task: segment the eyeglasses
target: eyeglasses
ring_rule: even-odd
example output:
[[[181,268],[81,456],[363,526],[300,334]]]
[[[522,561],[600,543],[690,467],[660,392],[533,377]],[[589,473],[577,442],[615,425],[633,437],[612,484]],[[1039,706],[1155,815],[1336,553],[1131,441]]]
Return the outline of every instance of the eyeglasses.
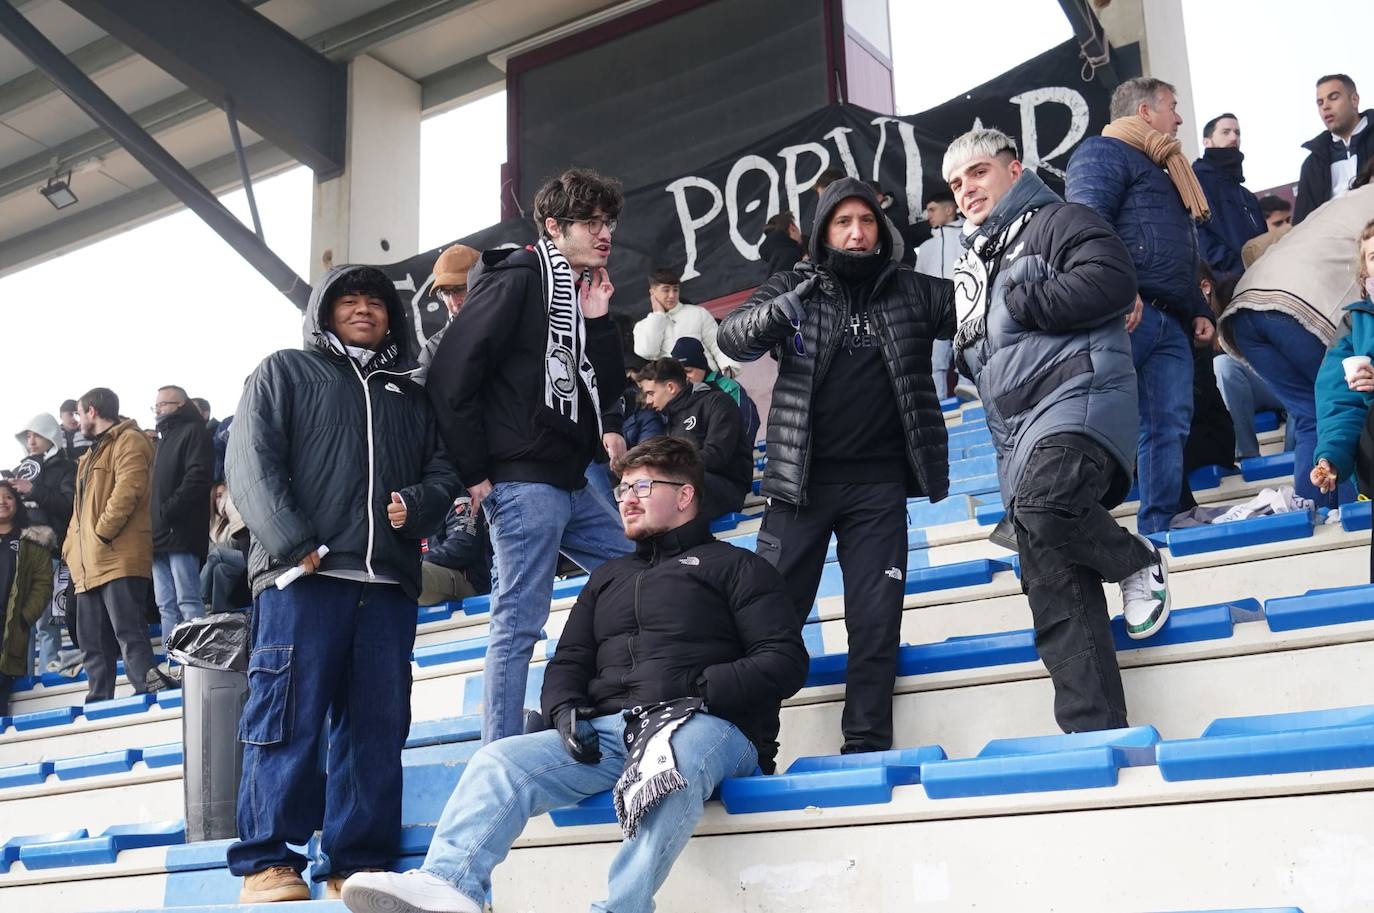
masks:
[[[434,289],[436,295],[447,297],[461,295],[465,295],[467,291],[466,286],[459,287],[447,286]]]
[[[154,403],[152,407],[150,407],[151,411],[155,413],[159,411],[162,407],[172,406],[179,407],[182,403],[173,401],[160,401]]]
[[[622,483],[615,488],[613,492],[614,497],[617,502],[622,502],[629,493],[633,491],[637,500],[644,500],[651,496],[654,484],[659,484],[680,487],[691,483],[676,482],[653,479],[639,479],[632,483]]]
[[[568,222],[573,223],[577,223],[586,225],[589,232],[592,236],[599,235],[603,227],[611,234],[614,234],[618,227],[618,219],[614,218],[605,219],[601,218],[593,218],[591,219],[569,219]]]

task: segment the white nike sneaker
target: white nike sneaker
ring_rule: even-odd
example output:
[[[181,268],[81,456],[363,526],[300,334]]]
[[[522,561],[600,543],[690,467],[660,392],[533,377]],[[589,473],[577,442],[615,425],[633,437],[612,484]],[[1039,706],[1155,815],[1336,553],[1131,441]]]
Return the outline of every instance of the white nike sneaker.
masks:
[[[448,882],[425,871],[414,869],[402,874],[387,872],[358,872],[349,877],[343,885],[342,900],[351,913],[482,913],[482,906],[455,888]]]
[[[1154,557],[1150,564],[1122,580],[1120,584],[1124,609],[1124,618],[1127,635],[1133,639],[1145,639],[1156,633],[1166,622],[1170,613],[1170,596],[1167,584],[1168,571],[1164,559],[1156,545],[1147,538],[1136,535],[1150,550]]]

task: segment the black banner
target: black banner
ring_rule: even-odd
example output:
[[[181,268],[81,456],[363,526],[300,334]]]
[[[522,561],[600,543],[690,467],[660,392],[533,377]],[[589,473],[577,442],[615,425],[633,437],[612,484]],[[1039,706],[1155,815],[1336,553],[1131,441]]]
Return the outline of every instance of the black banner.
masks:
[[[684,300],[702,302],[756,286],[767,276],[757,253],[766,220],[784,208],[796,214],[803,231],[810,231],[817,197],[812,187],[821,172],[834,166],[862,179],[876,179],[895,200],[887,215],[899,225],[921,220],[925,195],[944,186],[940,172],[943,154],[950,140],[978,125],[999,128],[1017,139],[1022,162],[1060,192],[1068,157],[1084,137],[1098,133],[1108,120],[1109,90],[1100,83],[1081,79],[1078,45],[1071,40],[936,108],[906,118],[879,114],[844,104],[823,108],[745,150],[687,173],[628,191],[610,259],[610,275],[617,289],[612,304],[615,316],[635,321],[648,312],[646,274],[657,265],[682,269]],[[419,337],[425,338],[443,324],[446,314],[429,289],[433,264],[442,247],[384,268],[410,302]],[[535,238],[532,222],[526,219],[504,222],[458,240],[477,249],[528,244]]]

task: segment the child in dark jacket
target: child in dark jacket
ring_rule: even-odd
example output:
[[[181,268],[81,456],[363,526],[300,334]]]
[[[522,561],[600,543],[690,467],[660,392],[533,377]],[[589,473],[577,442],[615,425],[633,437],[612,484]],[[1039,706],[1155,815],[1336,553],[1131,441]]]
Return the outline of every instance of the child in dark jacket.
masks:
[[[1366,293],[1361,299],[1346,306],[1340,332],[1328,350],[1319,370],[1315,386],[1318,426],[1318,441],[1310,480],[1323,492],[1330,492],[1339,482],[1355,477],[1362,495],[1374,493],[1374,431],[1370,422],[1371,395],[1374,391],[1374,368],[1370,365],[1374,350],[1374,219],[1362,230],[1359,245],[1359,279]],[[1374,580],[1374,556],[1371,552],[1371,580]]]

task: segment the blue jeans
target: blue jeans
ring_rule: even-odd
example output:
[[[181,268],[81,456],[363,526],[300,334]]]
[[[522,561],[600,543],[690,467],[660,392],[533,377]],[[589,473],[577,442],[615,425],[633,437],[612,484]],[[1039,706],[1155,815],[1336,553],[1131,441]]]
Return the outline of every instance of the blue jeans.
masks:
[[[582,765],[567,754],[558,732],[550,730],[509,738],[483,747],[469,762],[441,817],[422,869],[446,880],[480,906],[490,891],[492,870],[502,861],[530,818],[612,788],[624,769],[626,751],[623,739],[624,718],[618,713],[591,720],[600,740],[601,762]],[[643,821],[635,837],[624,841],[611,865],[608,878],[608,900],[592,904],[591,910],[618,913],[652,913],[653,897],[689,839],[709,797],[724,778],[750,775],[758,764],[754,745],[733,725],[717,717],[697,713],[675,732],[671,742],[678,769],[689,785],[665,797]]]
[[[173,629],[179,623],[203,617],[206,613],[201,593],[200,572],[200,562],[195,555],[185,552],[159,552],[154,554],[152,566],[154,597],[158,607],[161,620],[162,642],[165,651]]]
[[[411,653],[417,620],[417,606],[396,586],[309,575],[281,590],[270,587],[255,600],[248,676],[249,692],[238,734],[244,745],[243,770],[237,805],[238,840],[227,852],[230,871],[239,877],[281,864],[302,871],[308,861],[287,844],[302,846],[321,828],[321,858],[311,871],[315,880],[368,868],[386,868],[395,858],[400,837],[402,784],[401,754],[410,724]],[[326,770],[320,770],[320,738],[327,738]]]
[[[483,504],[490,525],[495,561],[488,648],[484,670],[483,743],[523,733],[523,714],[529,663],[541,630],[548,617],[558,552],[562,553],[589,572],[606,561],[632,552],[606,485],[591,483],[575,493],[547,484],[528,482],[499,482]]]
[[[1259,411],[1285,411],[1282,403],[1262,378],[1241,361],[1227,354],[1219,354],[1212,360],[1218,387],[1233,421],[1236,440],[1236,456],[1241,459],[1259,455],[1260,450],[1255,429],[1255,413]],[[1285,442],[1286,449],[1292,450],[1293,442],[1290,437]]]
[[[951,340],[934,339],[932,343],[932,372],[936,394],[939,399],[949,398],[953,393],[949,377],[949,370],[953,363],[953,349]]]
[[[1294,431],[1294,490],[1296,495],[1313,500],[1318,507],[1333,507],[1355,499],[1355,488],[1348,480],[1329,495],[1322,495],[1311,482],[1309,475],[1313,462],[1316,440],[1316,409],[1314,387],[1317,373],[1327,348],[1294,318],[1282,312],[1242,309],[1229,318],[1235,344],[1257,373],[1273,390],[1292,420]]]
[[[1183,453],[1193,414],[1193,365],[1190,335],[1175,318],[1147,303],[1143,310],[1141,322],[1130,335],[1133,361],[1137,373],[1140,428],[1138,440],[1137,473],[1140,500],[1137,529],[1143,535],[1167,530],[1173,517],[1178,512],[1183,476]]]

